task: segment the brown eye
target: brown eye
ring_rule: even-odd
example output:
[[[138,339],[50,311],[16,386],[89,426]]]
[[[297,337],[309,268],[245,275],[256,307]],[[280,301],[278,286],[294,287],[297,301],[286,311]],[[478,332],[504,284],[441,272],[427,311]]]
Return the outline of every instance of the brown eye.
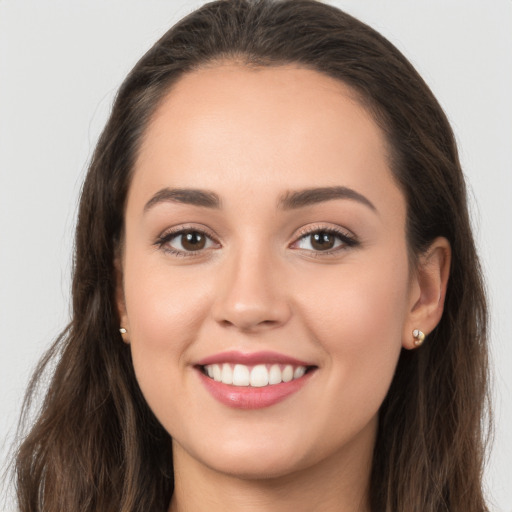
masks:
[[[324,252],[328,253],[347,248],[357,246],[358,242],[353,236],[343,232],[338,232],[337,230],[319,229],[302,235],[292,246],[293,248],[305,250],[314,253],[319,253]]]
[[[187,251],[195,251],[200,250],[205,248],[206,244],[206,236],[196,231],[192,231],[190,232],[186,232],[179,235],[181,238],[181,244],[183,248]]]
[[[311,247],[316,250],[321,251],[331,249],[334,247],[336,240],[336,236],[332,233],[320,231],[309,235],[311,240]]]
[[[159,239],[158,244],[161,248],[176,255],[185,256],[189,255],[191,256],[208,249],[213,248],[218,245],[212,238],[202,231],[196,230],[182,230],[164,236]]]

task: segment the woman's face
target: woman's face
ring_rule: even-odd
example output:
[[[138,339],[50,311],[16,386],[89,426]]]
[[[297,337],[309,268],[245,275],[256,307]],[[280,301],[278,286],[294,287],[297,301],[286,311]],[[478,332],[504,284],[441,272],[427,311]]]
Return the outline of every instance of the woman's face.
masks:
[[[143,139],[127,201],[119,307],[123,326],[127,328],[137,380],[151,409],[174,440],[175,457],[225,473],[246,477],[279,476],[329,461],[370,460],[376,431],[378,410],[390,385],[402,344],[411,337],[411,313],[418,298],[417,280],[409,269],[405,233],[406,211],[404,197],[391,175],[384,136],[350,88],[317,72],[289,66],[254,69],[226,63],[184,75],[159,106]]]

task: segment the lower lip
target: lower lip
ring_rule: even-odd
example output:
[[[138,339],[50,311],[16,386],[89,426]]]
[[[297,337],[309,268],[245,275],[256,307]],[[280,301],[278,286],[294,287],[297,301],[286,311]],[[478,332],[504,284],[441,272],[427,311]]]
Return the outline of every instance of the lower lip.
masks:
[[[300,378],[289,382],[261,387],[239,387],[218,382],[208,377],[201,370],[197,370],[204,385],[213,397],[223,404],[233,408],[244,409],[259,409],[271,406],[284,400],[301,389],[307,383],[314,372],[310,371]]]

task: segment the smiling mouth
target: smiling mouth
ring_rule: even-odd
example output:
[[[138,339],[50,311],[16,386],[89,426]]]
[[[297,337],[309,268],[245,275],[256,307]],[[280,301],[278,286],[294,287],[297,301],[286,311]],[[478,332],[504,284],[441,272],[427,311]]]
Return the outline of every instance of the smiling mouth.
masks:
[[[262,364],[250,365],[226,363],[211,364],[200,366],[200,369],[204,375],[217,382],[238,387],[250,387],[261,388],[290,382],[301,378],[307,373],[317,368],[313,366],[307,366],[287,364]]]

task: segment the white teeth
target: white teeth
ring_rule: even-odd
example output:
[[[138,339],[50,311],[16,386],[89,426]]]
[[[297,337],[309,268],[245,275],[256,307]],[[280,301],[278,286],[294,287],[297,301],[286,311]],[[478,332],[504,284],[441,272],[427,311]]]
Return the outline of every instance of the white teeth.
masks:
[[[278,384],[282,382],[282,373],[280,368],[279,365],[275,364],[270,368],[269,377],[269,385]]]
[[[263,387],[268,385],[269,381],[269,372],[264,364],[254,366],[250,373],[250,385],[253,387]]]
[[[290,365],[286,365],[282,372],[282,381],[285,382],[290,382],[293,378],[294,371],[292,366]]]
[[[232,365],[228,363],[207,365],[204,368],[206,374],[215,381],[230,385],[241,387],[264,387],[268,385],[274,385],[300,378],[306,373],[306,366],[301,366],[294,367],[291,365],[286,365],[283,367],[278,364],[269,365],[261,364],[250,367],[240,364]]]
[[[250,382],[250,378],[249,369],[246,365],[236,364],[233,371],[233,386],[248,386]]]
[[[219,381],[221,381],[221,369],[219,365],[218,364],[214,364],[213,367],[213,376],[214,380]]]
[[[293,378],[296,379],[297,379],[303,376],[304,375],[306,370],[305,367],[301,366],[298,366],[294,371]]]
[[[233,370],[230,364],[224,363],[222,366],[221,381],[225,384],[230,384],[230,386],[233,382]]]

